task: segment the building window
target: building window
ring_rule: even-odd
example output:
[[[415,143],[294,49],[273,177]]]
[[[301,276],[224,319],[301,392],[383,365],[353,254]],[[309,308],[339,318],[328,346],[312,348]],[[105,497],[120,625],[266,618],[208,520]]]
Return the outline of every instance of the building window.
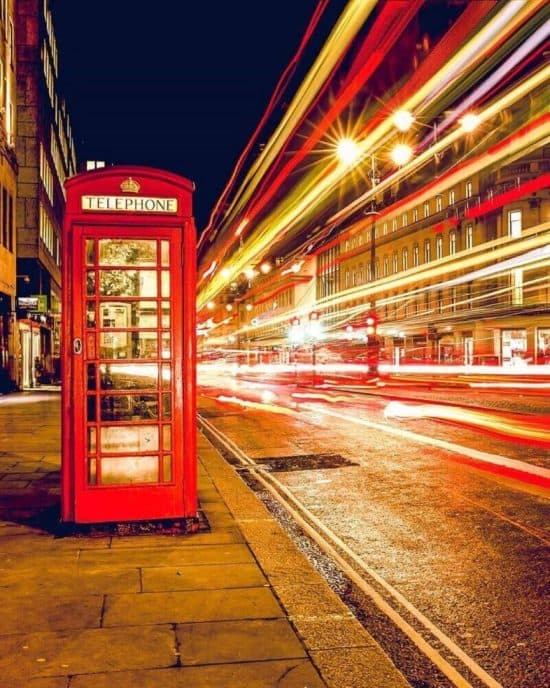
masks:
[[[394,218],[392,221],[392,230],[394,233],[397,229],[397,218]]]
[[[369,264],[367,264],[366,272],[367,274],[367,280],[368,282],[372,281],[372,272],[371,265]]]
[[[437,195],[436,198],[436,212],[440,212],[442,209],[442,197],[441,195]]]
[[[441,259],[443,256],[443,238],[440,234],[436,239],[436,259]]]
[[[408,268],[408,247],[407,249],[406,247],[402,249],[402,266],[403,270],[407,270]]]
[[[449,192],[448,203],[450,205],[454,205],[455,201],[455,192],[454,190],[450,190]]]
[[[430,206],[429,201],[425,201],[424,204],[424,218],[425,218],[429,217],[430,213]]]
[[[424,245],[424,262],[428,264],[431,260],[431,241],[430,239],[426,239]]]
[[[466,198],[471,198],[473,194],[473,188],[472,183],[473,182],[470,181],[466,182]]]
[[[395,275],[398,271],[398,255],[397,251],[394,251],[393,254],[393,272]]]
[[[390,276],[389,275],[389,257],[386,255],[385,254],[383,261],[383,265],[384,277]]]
[[[359,283],[362,284],[364,283],[364,279],[365,275],[364,271],[364,267],[363,263],[359,263]]]
[[[455,231],[451,231],[449,235],[449,255],[454,255],[456,252],[456,233]]]
[[[451,311],[454,312],[456,311],[457,291],[456,287],[452,287],[450,291],[450,299]]]
[[[466,226],[466,248],[468,249],[472,249],[473,247],[473,225],[470,224]]]
[[[407,213],[403,213],[402,218],[402,226],[405,227],[407,226],[408,222],[408,220]]]
[[[418,208],[413,208],[412,213],[412,217],[413,223],[418,221]]]
[[[521,236],[522,230],[522,210],[514,210],[508,212],[508,230],[509,236],[516,238]]]
[[[514,269],[512,272],[512,305],[523,305],[523,269]]]
[[[389,223],[385,222],[383,224],[383,235],[386,236],[388,232],[388,224]]]
[[[413,266],[416,267],[419,265],[419,247],[417,243],[415,243],[413,247]]]
[[[345,287],[346,289],[350,287],[350,271],[348,267],[345,272]]]
[[[442,314],[443,308],[443,294],[442,290],[438,290],[437,292],[436,301],[436,307],[438,312]]]
[[[380,263],[379,259],[376,259],[375,264],[375,278],[378,279],[380,278]]]

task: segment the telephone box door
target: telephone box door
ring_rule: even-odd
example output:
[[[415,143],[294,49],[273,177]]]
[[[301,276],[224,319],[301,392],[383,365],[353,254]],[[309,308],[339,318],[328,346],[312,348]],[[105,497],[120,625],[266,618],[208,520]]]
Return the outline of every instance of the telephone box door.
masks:
[[[140,518],[165,518],[183,514],[183,407],[177,400],[182,398],[182,336],[182,290],[176,286],[182,284],[182,237],[180,232],[132,228],[131,234],[124,236],[120,229],[76,227],[73,233],[73,328],[72,349],[74,394],[72,399],[75,437],[74,475],[76,492],[75,517],[76,522]]]

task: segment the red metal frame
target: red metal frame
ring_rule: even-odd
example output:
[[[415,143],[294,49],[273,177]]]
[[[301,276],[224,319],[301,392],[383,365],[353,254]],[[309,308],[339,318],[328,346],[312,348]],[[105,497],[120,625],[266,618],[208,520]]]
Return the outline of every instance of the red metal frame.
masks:
[[[197,486],[195,374],[196,368],[195,329],[196,243],[191,207],[193,184],[184,178],[152,168],[131,166],[107,168],[73,177],[66,183],[67,199],[63,246],[62,397],[62,520],[80,523],[194,517],[197,511]],[[99,344],[107,333],[101,315],[109,300],[138,309],[147,297],[101,294],[96,278],[93,293],[87,292],[86,275],[88,270],[98,278],[101,268],[113,273],[118,267],[99,267],[97,254],[93,265],[85,265],[85,248],[87,239],[96,248],[101,239],[146,240],[160,252],[161,247],[169,245],[170,267],[162,267],[159,257],[155,266],[135,267],[134,272],[145,271],[160,285],[160,271],[170,269],[170,291],[168,295],[157,294],[149,299],[159,318],[162,301],[170,301],[170,330],[157,322],[156,327],[127,324],[112,331],[130,341],[133,327],[139,338],[142,328],[158,343],[152,359],[120,360],[120,368],[145,370],[144,363],[157,371],[157,387],[143,393],[152,403],[152,420],[111,417],[103,413],[106,402],[141,400],[134,387],[126,387],[110,392],[100,384],[100,371],[116,367],[116,360],[101,358]],[[83,210],[82,196],[127,198],[129,204],[144,198],[177,199],[177,209],[159,213],[115,210]],[[138,483],[130,479],[102,483],[102,466],[113,466],[125,453],[137,462],[157,456],[157,480]],[[132,434],[139,427],[153,429],[159,447],[148,452],[131,449],[112,454],[101,443],[102,431],[121,438],[125,429]],[[170,353],[162,354],[160,337],[162,332],[170,335]],[[171,417],[164,417],[162,402],[165,394],[171,394]],[[168,364],[171,369],[169,391],[165,387],[162,372]],[[87,303],[92,304],[95,317],[92,325],[86,322]],[[139,190],[120,189],[128,179],[138,183]],[[169,449],[161,449],[165,428],[171,438]],[[82,353],[75,352],[72,343],[82,341]],[[95,449],[89,444],[88,431],[94,434]],[[95,477],[90,479],[90,465]]]

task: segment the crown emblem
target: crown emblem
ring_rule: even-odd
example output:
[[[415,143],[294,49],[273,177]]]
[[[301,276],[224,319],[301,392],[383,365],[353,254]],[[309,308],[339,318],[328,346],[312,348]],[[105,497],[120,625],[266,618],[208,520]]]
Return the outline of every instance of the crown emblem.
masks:
[[[139,183],[131,177],[129,177],[121,183],[120,188],[122,192],[129,193],[138,193],[141,187]]]

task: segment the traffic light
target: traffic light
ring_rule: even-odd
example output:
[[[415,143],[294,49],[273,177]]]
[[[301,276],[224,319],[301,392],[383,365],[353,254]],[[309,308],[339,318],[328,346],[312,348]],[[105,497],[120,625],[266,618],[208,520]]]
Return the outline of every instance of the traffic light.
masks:
[[[377,326],[378,322],[376,312],[372,312],[367,315],[366,322],[366,333],[368,337],[376,335],[377,331]]]

